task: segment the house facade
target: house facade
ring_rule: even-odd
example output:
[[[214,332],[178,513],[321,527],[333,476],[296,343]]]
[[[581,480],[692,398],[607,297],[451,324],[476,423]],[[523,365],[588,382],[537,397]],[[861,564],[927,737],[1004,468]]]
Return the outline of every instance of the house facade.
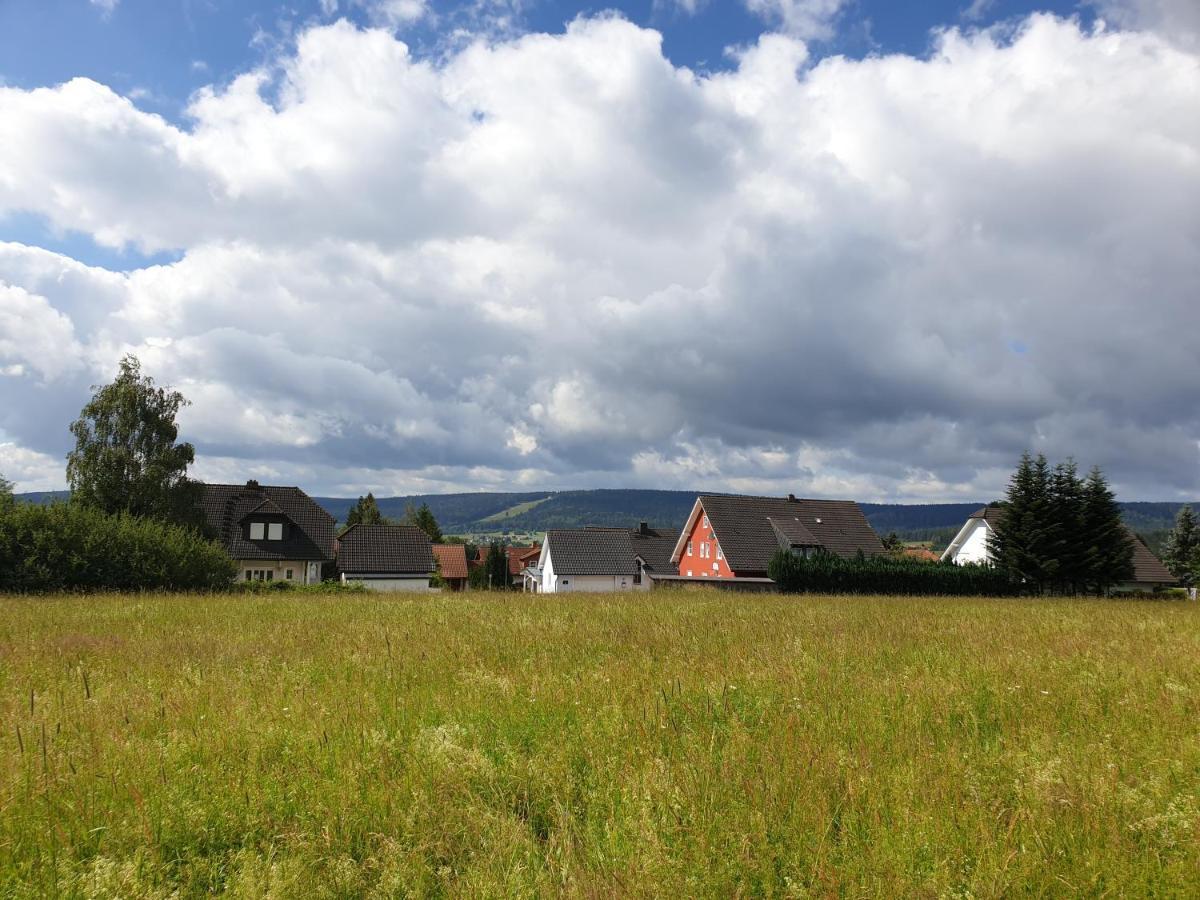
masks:
[[[238,566],[238,581],[284,581],[305,584],[320,583],[323,565],[334,560],[334,518],[296,486],[264,486],[252,480],[243,485],[206,484],[199,504],[208,529]]]
[[[666,574],[675,572],[670,562],[670,551],[674,543],[672,536],[641,523],[636,529],[590,527],[548,531],[535,565],[528,566],[522,573],[524,590],[543,593],[586,592],[609,592],[625,590],[649,590],[654,573]]]
[[[337,565],[340,581],[361,583],[369,589],[379,591],[425,592],[431,589],[430,581],[436,569],[434,554],[429,537],[419,527],[403,525],[372,525],[356,524],[347,529],[338,539]]]
[[[867,556],[883,554],[886,550],[855,501],[798,499],[792,495],[783,498],[727,495],[701,495],[697,499],[669,559],[677,568],[680,579],[766,579],[770,559],[782,548],[805,556],[824,551],[848,558],[861,553]]]
[[[990,564],[993,558],[989,544],[989,539],[1005,511],[1003,506],[989,505],[973,513],[943,553],[940,560],[963,564]],[[1135,532],[1126,525],[1126,529],[1134,546],[1133,564],[1134,574],[1132,580],[1113,586],[1111,592],[1150,592],[1176,586],[1178,581]]]

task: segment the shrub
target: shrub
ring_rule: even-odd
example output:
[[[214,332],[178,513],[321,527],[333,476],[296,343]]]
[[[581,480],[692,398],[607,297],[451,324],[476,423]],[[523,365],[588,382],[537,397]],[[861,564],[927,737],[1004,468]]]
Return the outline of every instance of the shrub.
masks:
[[[0,591],[39,593],[56,591],[143,590],[228,590],[236,570],[223,548],[192,530],[155,520],[105,512],[75,504],[35,505],[19,504],[0,513]]]
[[[929,562],[908,558],[887,556],[844,558],[825,552],[806,558],[782,549],[770,561],[768,573],[783,593],[803,592],[967,596],[1006,596],[1020,593],[1019,587],[1005,573],[988,566]]]
[[[335,580],[327,580],[313,584],[304,584],[283,580],[275,581],[237,581],[231,590],[235,593],[258,594],[288,593],[293,594],[352,594],[367,593],[367,587],[362,582],[342,582]]]

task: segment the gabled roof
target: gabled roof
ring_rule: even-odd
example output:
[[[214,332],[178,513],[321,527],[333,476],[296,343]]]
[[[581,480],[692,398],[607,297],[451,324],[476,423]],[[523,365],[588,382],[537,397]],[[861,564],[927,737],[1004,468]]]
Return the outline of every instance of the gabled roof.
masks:
[[[331,561],[334,556],[334,518],[296,486],[261,486],[252,482],[244,485],[206,484],[199,504],[208,528],[234,560],[270,560]],[[242,523],[253,513],[263,516],[284,517],[291,525],[282,541],[251,541],[245,538]]]
[[[1133,562],[1135,571],[1133,581],[1140,582],[1162,584],[1177,584],[1178,580],[1149,548],[1133,529],[1125,525],[1134,543],[1134,551]]]
[[[1002,518],[1006,510],[1005,506],[998,504],[989,504],[974,512],[969,519],[982,519],[992,527]]]
[[[509,576],[519,576],[531,560],[536,561],[540,555],[541,548],[539,544],[532,547],[506,547]]]
[[[634,575],[637,569],[629,530],[622,529],[586,528],[567,530],[552,530],[547,532],[545,544],[552,563],[554,572],[559,575]]]
[[[634,531],[631,535],[632,548],[635,555],[644,561],[646,569],[652,572],[667,575],[678,575],[678,567],[671,559],[676,540],[675,535],[662,532],[651,528],[644,532]]]
[[[419,527],[404,525],[371,525],[357,524],[344,531],[339,540],[338,569],[346,574],[431,574],[435,569],[432,546],[428,536]]]
[[[855,501],[824,500],[726,495],[700,495],[671,558],[678,562],[685,541],[701,511],[708,516],[710,526],[731,569],[739,576],[748,576],[766,572],[770,559],[781,546],[779,528],[788,536],[814,541],[800,546],[818,546],[841,557],[852,557],[860,551],[869,556],[886,552]]]
[[[781,546],[792,548],[813,547],[820,547],[820,543],[813,533],[807,528],[799,516],[787,517],[769,516],[768,520],[776,534]]]
[[[441,576],[447,579],[464,579],[468,577],[468,570],[465,550],[465,546],[461,544],[432,544],[432,551],[436,560]]]

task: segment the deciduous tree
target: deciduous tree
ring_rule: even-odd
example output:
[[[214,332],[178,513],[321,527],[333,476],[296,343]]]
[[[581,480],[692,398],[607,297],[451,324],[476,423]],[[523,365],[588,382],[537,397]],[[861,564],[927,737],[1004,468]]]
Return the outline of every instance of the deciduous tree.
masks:
[[[192,525],[200,524],[198,502],[203,486],[187,477],[187,470],[195,458],[192,444],[178,441],[177,412],[189,402],[176,390],[156,386],[152,378],[142,374],[139,359],[129,354],[122,359],[117,378],[110,384],[99,387],[70,428],[77,445],[68,455],[67,474],[73,502],[109,513],[122,513]]]

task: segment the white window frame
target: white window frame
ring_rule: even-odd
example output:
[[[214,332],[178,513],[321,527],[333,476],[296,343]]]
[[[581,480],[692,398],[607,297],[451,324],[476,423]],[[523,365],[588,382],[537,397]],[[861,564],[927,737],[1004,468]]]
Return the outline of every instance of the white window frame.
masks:
[[[267,523],[267,540],[280,541],[283,539],[283,523],[273,522],[271,523]]]
[[[709,529],[709,520],[706,514],[702,518],[702,529]]]
[[[723,552],[722,548],[720,546],[717,542],[716,549],[716,559],[720,560],[724,559]]]
[[[687,543],[687,556],[693,556],[693,542],[690,538]]]
[[[261,540],[265,539],[266,531],[266,523],[262,522],[251,522],[250,525],[249,532],[250,540]]]

